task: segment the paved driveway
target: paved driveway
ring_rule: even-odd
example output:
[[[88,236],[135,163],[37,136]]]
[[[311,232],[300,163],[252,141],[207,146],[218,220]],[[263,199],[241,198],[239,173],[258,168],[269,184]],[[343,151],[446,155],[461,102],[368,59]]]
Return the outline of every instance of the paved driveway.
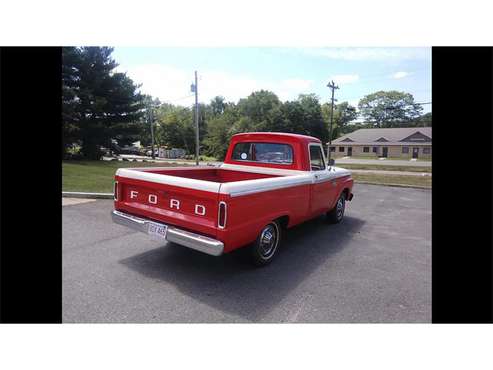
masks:
[[[337,166],[341,165],[343,167],[344,164],[363,164],[384,165],[389,166],[393,165],[398,166],[413,166],[432,167],[432,161],[412,161],[408,160],[386,159],[382,160],[376,159],[371,159],[349,158],[338,158],[334,160]]]
[[[102,200],[63,207],[63,322],[341,322],[431,322],[431,191],[355,184],[355,197],[348,207],[345,220],[340,225],[328,225],[320,218],[289,230],[283,249],[272,264],[260,269],[252,267],[242,250],[220,257],[213,257],[175,245],[168,245],[149,239],[144,235],[111,223],[110,214],[113,202]]]

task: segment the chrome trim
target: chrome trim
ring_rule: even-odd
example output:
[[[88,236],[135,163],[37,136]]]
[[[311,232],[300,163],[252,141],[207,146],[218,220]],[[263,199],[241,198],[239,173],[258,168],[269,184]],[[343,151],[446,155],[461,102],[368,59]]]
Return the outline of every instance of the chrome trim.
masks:
[[[234,192],[234,191],[229,193],[230,197],[235,197],[269,191],[281,189],[293,187],[310,184],[313,182],[312,179],[305,179],[292,183],[281,185],[273,184],[275,185],[269,185],[261,187],[257,187],[254,189],[245,190],[239,191]]]
[[[277,176],[281,176],[301,174],[305,173],[307,171],[289,169],[274,167],[253,166],[251,165],[231,163],[222,163],[219,168],[229,170],[241,171],[245,172],[265,174]]]
[[[118,194],[119,196],[118,192],[119,188],[118,190],[118,181],[114,181],[113,188],[113,198],[116,202],[118,199]]]
[[[227,205],[224,201],[220,201],[219,203],[218,210],[218,228],[223,229],[224,229],[226,225],[227,215]],[[222,204],[224,205],[224,209],[225,213],[224,218],[224,223],[222,226],[219,222],[220,218],[220,209]]]
[[[222,254],[224,249],[224,245],[221,241],[198,234],[180,229],[176,227],[159,222],[152,221],[147,219],[131,215],[127,213],[115,210],[112,210],[112,220],[116,223],[130,228],[143,233],[148,234],[148,228],[150,223],[152,223],[167,226],[166,240],[210,255],[218,256]]]
[[[241,162],[256,163],[265,164],[284,165],[289,166],[293,164],[294,163],[293,161],[288,163],[276,162],[258,161],[249,160],[235,159],[231,159],[231,161],[236,162]]]

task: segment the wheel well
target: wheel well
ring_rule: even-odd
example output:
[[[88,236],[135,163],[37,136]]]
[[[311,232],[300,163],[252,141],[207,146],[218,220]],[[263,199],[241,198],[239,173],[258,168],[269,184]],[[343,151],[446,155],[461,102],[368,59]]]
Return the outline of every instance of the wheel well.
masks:
[[[289,216],[285,215],[287,216],[283,216],[276,219],[276,221],[278,221],[280,225],[283,229],[286,229],[289,222]]]
[[[346,188],[341,192],[344,194],[345,194],[345,199],[347,200],[349,196],[349,190],[350,189]]]

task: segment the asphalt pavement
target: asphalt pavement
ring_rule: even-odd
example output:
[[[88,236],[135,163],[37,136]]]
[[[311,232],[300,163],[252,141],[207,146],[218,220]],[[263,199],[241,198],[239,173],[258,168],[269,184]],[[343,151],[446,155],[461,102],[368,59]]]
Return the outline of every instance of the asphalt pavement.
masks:
[[[431,191],[425,190],[356,184],[354,188],[355,197],[348,205],[344,221],[337,225],[327,225],[321,217],[289,230],[279,255],[268,267],[260,268],[251,267],[244,249],[219,257],[209,256],[180,246],[152,240],[145,235],[112,223],[110,215],[113,204],[111,200],[98,200],[86,203],[68,202],[63,208],[63,322],[181,322],[266,322],[271,323],[294,322],[319,323],[344,322],[431,322]]]
[[[353,169],[349,169],[350,173],[371,174],[390,175],[399,176],[403,175],[408,176],[416,176],[421,177],[425,176],[430,177],[433,175],[431,173],[423,172],[400,171],[382,170],[365,170]]]
[[[413,166],[432,167],[432,161],[418,161],[420,160],[413,161],[409,160],[387,159],[369,159],[349,157],[345,157],[341,158],[335,158],[335,165],[339,166],[340,165],[343,167],[344,164],[366,164],[370,165],[401,166]]]

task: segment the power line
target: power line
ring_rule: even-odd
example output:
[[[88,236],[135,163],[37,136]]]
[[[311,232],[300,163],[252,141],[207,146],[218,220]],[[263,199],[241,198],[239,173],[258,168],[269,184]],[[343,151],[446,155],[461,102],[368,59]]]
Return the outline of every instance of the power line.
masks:
[[[171,103],[181,100],[192,97],[193,95],[194,97],[194,94],[190,94],[179,98],[170,100],[167,100],[163,103]]]

